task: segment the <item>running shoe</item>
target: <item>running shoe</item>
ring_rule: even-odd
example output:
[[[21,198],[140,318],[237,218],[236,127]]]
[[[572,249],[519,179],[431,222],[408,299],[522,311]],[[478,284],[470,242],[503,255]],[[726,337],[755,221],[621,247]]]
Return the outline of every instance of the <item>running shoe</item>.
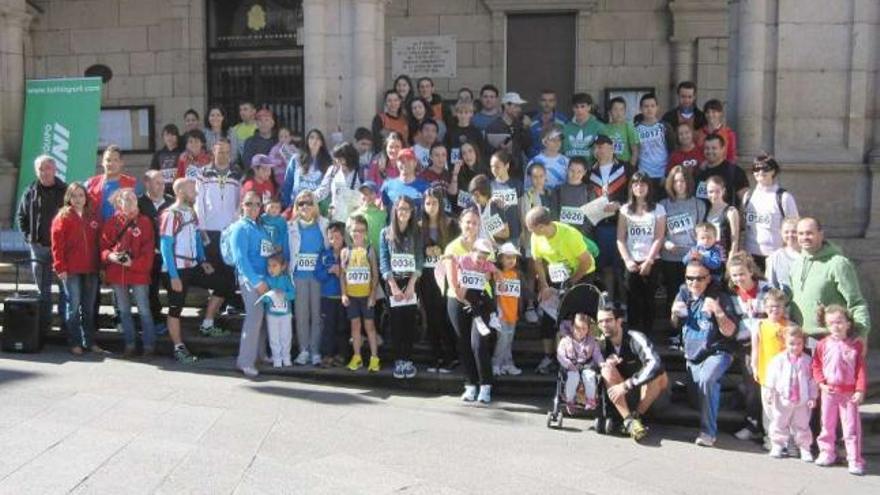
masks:
[[[698,437],[696,438],[695,443],[696,445],[704,447],[714,447],[716,440],[715,438],[708,435],[704,433],[700,433]]]
[[[643,439],[647,435],[648,431],[637,414],[630,417],[628,422],[626,426],[628,432],[631,438],[637,442]]]
[[[381,367],[380,359],[376,356],[371,356],[369,362],[368,368],[368,372],[375,373],[380,371]]]
[[[394,366],[392,375],[396,379],[405,379],[404,361],[396,360]]]
[[[245,367],[241,369],[243,370],[242,371],[245,376],[249,378],[254,378],[258,376],[259,375],[259,371],[254,367]]]
[[[404,374],[406,379],[411,379],[415,377],[417,373],[417,369],[412,361],[406,361],[404,365]]]
[[[479,393],[477,399],[477,401],[483,404],[491,404],[491,391],[492,385],[481,385],[479,388]]]
[[[783,446],[779,445],[772,445],[769,454],[770,457],[779,459],[784,457],[783,452]]]
[[[548,356],[544,356],[543,358],[536,368],[536,373],[543,375],[549,374],[552,363],[552,359]]]
[[[823,452],[819,454],[819,455],[815,461],[815,466],[826,467],[830,466],[835,465],[836,459],[827,454]]]
[[[502,367],[502,372],[508,375],[513,376],[518,376],[522,374],[522,369],[519,368],[512,364],[510,364]]]
[[[848,466],[848,470],[849,474],[855,475],[858,476],[863,476],[864,474],[864,467],[860,465],[853,462],[850,462]]]
[[[461,396],[461,400],[465,402],[474,402],[477,398],[477,387],[474,385],[465,385],[465,390]]]
[[[814,459],[811,452],[809,448],[803,448],[801,449],[800,450],[800,459],[804,462],[808,463],[812,463]]]
[[[363,361],[360,355],[354,354],[348,364],[347,368],[351,371],[356,371],[360,370],[363,366]]]
[[[304,350],[299,353],[297,357],[294,361],[294,364],[302,366],[309,364],[310,354],[308,351]]]
[[[213,325],[209,327],[200,327],[200,334],[204,336],[209,337],[215,338],[229,336],[231,332]]]
[[[174,357],[179,363],[184,364],[189,364],[194,363],[198,359],[194,356],[193,356],[185,346],[181,346],[174,349]]]

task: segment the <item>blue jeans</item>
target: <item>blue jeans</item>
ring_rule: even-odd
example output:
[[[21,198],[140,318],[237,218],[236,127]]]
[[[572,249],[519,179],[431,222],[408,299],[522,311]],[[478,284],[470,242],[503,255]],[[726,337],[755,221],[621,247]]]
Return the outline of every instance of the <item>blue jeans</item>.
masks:
[[[118,313],[121,323],[126,347],[134,346],[136,342],[136,336],[129,295],[129,289],[134,297],[141,323],[143,343],[144,348],[155,349],[155,329],[149,299],[149,285],[123,285],[113,284],[112,287],[115,298]]]
[[[64,288],[68,296],[68,302],[66,318],[68,345],[72,347],[79,346],[88,349],[94,345],[95,327],[95,315],[94,311],[98,290],[98,274],[92,273],[90,274],[69,274],[64,282]]]
[[[718,353],[710,356],[697,365],[689,362],[687,366],[690,373],[691,381],[690,386],[694,388],[698,398],[701,416],[700,421],[700,431],[713,438],[717,438],[717,418],[720,405],[721,385],[721,379],[732,363],[733,357],[727,353]]]
[[[45,332],[51,329],[52,319],[52,295],[51,286],[53,281],[52,256],[50,248],[37,244],[30,245],[31,258],[39,262],[32,262],[32,270],[34,278],[40,297],[40,319],[41,331]],[[66,328],[65,319],[67,308],[67,296],[61,281],[55,278],[59,293],[57,311],[62,320],[62,330]]]

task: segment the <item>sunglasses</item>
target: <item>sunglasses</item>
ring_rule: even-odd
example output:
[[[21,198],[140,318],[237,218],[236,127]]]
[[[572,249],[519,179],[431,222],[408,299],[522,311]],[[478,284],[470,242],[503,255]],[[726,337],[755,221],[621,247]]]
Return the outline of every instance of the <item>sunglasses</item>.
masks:
[[[263,206],[261,202],[255,202],[251,201],[253,202],[244,202],[245,206],[252,207],[256,206],[257,207]]]
[[[700,282],[704,280],[709,276],[686,276],[685,279],[688,282]]]
[[[764,172],[770,172],[772,168],[764,166],[759,166],[757,167],[753,167],[752,171],[753,173]]]
[[[313,202],[309,201],[300,201],[302,202],[297,202],[297,206],[300,207],[309,206],[313,206],[314,204]]]

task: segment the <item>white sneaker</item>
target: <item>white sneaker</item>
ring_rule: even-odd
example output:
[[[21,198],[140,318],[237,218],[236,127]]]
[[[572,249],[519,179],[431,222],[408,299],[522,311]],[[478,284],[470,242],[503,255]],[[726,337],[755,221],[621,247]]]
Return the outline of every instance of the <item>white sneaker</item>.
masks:
[[[494,376],[499,376],[503,374],[503,370],[501,367],[497,366],[493,366],[492,368],[492,372]]]
[[[491,403],[491,391],[492,385],[481,385],[479,389],[479,394],[477,399],[480,403],[487,404]]]
[[[811,463],[815,460],[814,459],[809,448],[803,448],[798,450],[800,450],[800,459],[804,462]]]
[[[465,389],[463,394],[461,396],[461,400],[465,402],[472,402],[476,400],[477,396],[477,387],[474,385],[465,385]]]
[[[283,362],[280,360],[276,361],[272,361],[274,362],[272,364],[273,368],[280,368],[283,366]]]
[[[308,364],[310,355],[308,351],[304,350],[298,354],[298,355],[294,361],[295,364],[298,365],[302,366]]]
[[[695,443],[696,445],[704,447],[713,447],[715,443],[716,439],[704,433],[700,433],[698,437],[696,438]]]
[[[744,441],[753,440],[757,438],[757,436],[752,430],[747,427],[743,427],[741,430],[737,431],[734,435],[737,439]]]
[[[503,367],[502,366],[502,370],[505,374],[513,376],[518,376],[522,374],[522,369],[519,368],[514,365],[510,364]]]
[[[537,323],[539,320],[537,313],[533,307],[529,307],[525,312],[524,317],[528,323],[533,324]]]
[[[539,374],[547,374],[549,373],[552,362],[551,358],[547,356],[544,356],[541,361],[536,368],[536,372]]]
[[[404,365],[404,375],[406,379],[410,379],[414,378],[417,374],[417,369],[412,361],[406,361]]]
[[[259,371],[254,367],[245,367],[241,369],[243,370],[242,371],[245,376],[249,378],[254,378],[258,376],[259,375]]]
[[[819,454],[815,461],[815,465],[822,467],[826,467],[831,466],[835,463],[835,459],[834,459],[824,452]]]
[[[321,365],[322,361],[321,356],[318,354],[312,354],[311,357],[311,365],[317,367]]]
[[[769,456],[773,458],[782,458],[783,456],[783,447],[779,445],[772,445],[769,452]]]
[[[848,470],[849,474],[855,475],[858,476],[863,476],[864,474],[864,470],[863,466],[850,462],[848,466]]]

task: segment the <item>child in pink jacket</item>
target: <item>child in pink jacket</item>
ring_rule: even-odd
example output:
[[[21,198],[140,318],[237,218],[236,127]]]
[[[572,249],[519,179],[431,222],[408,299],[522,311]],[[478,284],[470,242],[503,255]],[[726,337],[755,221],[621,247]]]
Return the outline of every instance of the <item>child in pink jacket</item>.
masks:
[[[827,307],[820,307],[818,311],[819,323],[831,333],[819,343],[814,354],[812,366],[814,378],[818,384],[821,391],[821,432],[817,438],[820,453],[816,461],[817,466],[830,466],[836,462],[836,429],[839,417],[847,455],[849,473],[855,475],[864,475],[864,460],[861,453],[862,438],[859,405],[864,399],[867,381],[863,342],[852,335],[853,324],[852,317],[846,309],[838,305],[831,305]]]
[[[565,399],[570,413],[575,403],[578,385],[583,382],[586,402],[585,409],[594,409],[597,405],[597,388],[599,374],[597,370],[604,360],[598,343],[594,337],[590,335],[590,319],[586,314],[578,313],[574,319],[572,332],[561,339],[557,349],[557,358],[561,368],[566,369],[567,376],[565,384]]]
[[[810,427],[811,410],[816,406],[817,388],[812,376],[812,359],[804,352],[805,336],[800,326],[787,326],[783,331],[785,350],[773,357],[767,367],[764,387],[768,389],[766,406],[770,411],[770,419],[769,437],[771,442],[770,457],[781,458],[785,447],[792,436],[800,451],[801,460],[812,463],[813,459],[810,449],[813,439]]]

